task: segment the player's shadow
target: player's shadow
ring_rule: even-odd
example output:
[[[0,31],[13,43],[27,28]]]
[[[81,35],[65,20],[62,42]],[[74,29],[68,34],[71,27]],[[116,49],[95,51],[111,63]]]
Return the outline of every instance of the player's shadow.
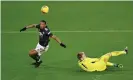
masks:
[[[120,69],[118,68],[110,67],[105,70],[106,71],[96,72],[87,72],[82,70],[76,66],[68,66],[70,67],[66,66],[66,67],[54,65],[42,65],[42,68],[47,70],[50,71],[51,70],[52,71],[61,72],[72,73],[76,73],[77,74],[78,72],[79,76],[81,74],[89,75],[87,74],[92,75],[102,75],[100,74],[104,75],[117,74],[125,74],[125,72],[129,71],[127,70]]]
[[[102,75],[100,74],[104,75],[117,74],[125,74],[125,72],[129,72],[131,70],[117,68],[111,67],[109,67],[104,71],[99,72],[101,71],[89,72],[87,72],[83,70],[77,70],[77,72],[87,74],[85,73],[89,73],[90,76],[91,74],[94,75],[94,74],[97,75]]]

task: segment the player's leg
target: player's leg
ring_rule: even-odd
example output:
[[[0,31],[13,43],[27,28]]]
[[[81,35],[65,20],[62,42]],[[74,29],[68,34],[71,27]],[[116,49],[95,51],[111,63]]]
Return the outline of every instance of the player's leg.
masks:
[[[128,48],[127,47],[122,51],[115,51],[111,52],[112,57],[113,56],[117,56],[125,54],[129,53],[128,52]]]
[[[32,64],[32,65],[41,64],[42,62],[42,60],[40,60],[40,51],[43,50],[43,47],[38,43],[35,49],[34,49],[30,51],[29,52],[29,56],[36,61],[33,63]]]
[[[108,66],[114,66],[114,63],[108,62],[105,64]]]
[[[35,63],[38,62],[40,60],[40,56],[39,56],[37,51],[36,50],[32,50],[29,52],[29,56],[37,62],[33,63],[33,64],[37,64]]]
[[[114,51],[106,54],[101,57],[100,60],[103,60],[106,64],[108,62],[111,56],[118,56],[123,54],[127,54],[128,52],[127,46],[123,51]]]
[[[46,47],[44,47],[39,44],[38,44],[35,50],[36,50],[38,58],[38,62],[37,60],[35,67],[39,67],[42,62],[42,60],[40,58],[41,55],[48,50],[49,46],[48,44]]]
[[[108,62],[111,56],[111,54],[109,53],[106,54],[100,57],[100,60],[105,62],[106,64]]]
[[[123,68],[123,65],[122,64],[118,64],[109,62],[106,63],[107,66],[111,66],[121,68]]]
[[[117,56],[122,55],[127,53],[124,51],[114,51],[109,53],[113,56]]]
[[[102,56],[101,56],[100,60],[104,61],[106,64],[108,62],[111,56],[118,56],[122,54],[125,54],[125,51],[114,51],[109,53],[108,53]]]

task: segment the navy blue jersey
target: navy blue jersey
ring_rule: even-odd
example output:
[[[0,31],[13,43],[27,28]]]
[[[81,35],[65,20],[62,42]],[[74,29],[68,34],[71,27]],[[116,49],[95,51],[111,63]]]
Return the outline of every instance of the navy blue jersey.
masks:
[[[43,29],[40,29],[40,24],[36,25],[36,28],[38,28],[39,34],[39,44],[42,46],[46,47],[48,44],[50,40],[49,38],[53,35],[50,31],[50,30],[47,26]]]

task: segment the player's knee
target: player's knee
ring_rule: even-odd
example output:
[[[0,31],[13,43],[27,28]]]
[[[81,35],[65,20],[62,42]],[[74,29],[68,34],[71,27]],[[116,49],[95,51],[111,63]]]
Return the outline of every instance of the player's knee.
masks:
[[[110,57],[113,55],[110,53],[105,54]]]
[[[35,50],[31,50],[30,52],[29,50],[29,56],[35,55],[36,53],[36,51]]]
[[[32,56],[32,51],[29,51],[29,56]]]

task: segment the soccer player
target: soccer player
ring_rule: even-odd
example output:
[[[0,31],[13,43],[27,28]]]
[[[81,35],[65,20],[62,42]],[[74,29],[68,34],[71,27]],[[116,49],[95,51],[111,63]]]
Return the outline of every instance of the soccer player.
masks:
[[[84,52],[80,52],[77,54],[77,58],[79,59],[78,63],[80,67],[84,70],[88,72],[98,71],[102,71],[106,70],[107,66],[111,66],[121,68],[124,66],[121,64],[117,64],[109,62],[109,59],[113,56],[118,56],[123,54],[127,54],[128,52],[127,46],[123,51],[116,51],[110,52],[104,55],[99,58],[90,58],[86,56]]]
[[[42,53],[47,51],[49,47],[49,43],[50,39],[51,38],[57,41],[60,45],[61,46],[65,48],[66,48],[66,45],[61,42],[59,38],[52,34],[50,30],[46,24],[46,21],[45,20],[41,20],[39,24],[33,24],[25,27],[20,30],[21,31],[19,32],[24,31],[29,28],[37,28],[39,32],[39,41],[35,49],[34,49],[30,51],[29,52],[29,56],[35,60],[35,63],[31,63],[36,66],[34,67],[40,67],[38,66],[42,63],[42,59],[41,61],[40,57],[42,54]]]

